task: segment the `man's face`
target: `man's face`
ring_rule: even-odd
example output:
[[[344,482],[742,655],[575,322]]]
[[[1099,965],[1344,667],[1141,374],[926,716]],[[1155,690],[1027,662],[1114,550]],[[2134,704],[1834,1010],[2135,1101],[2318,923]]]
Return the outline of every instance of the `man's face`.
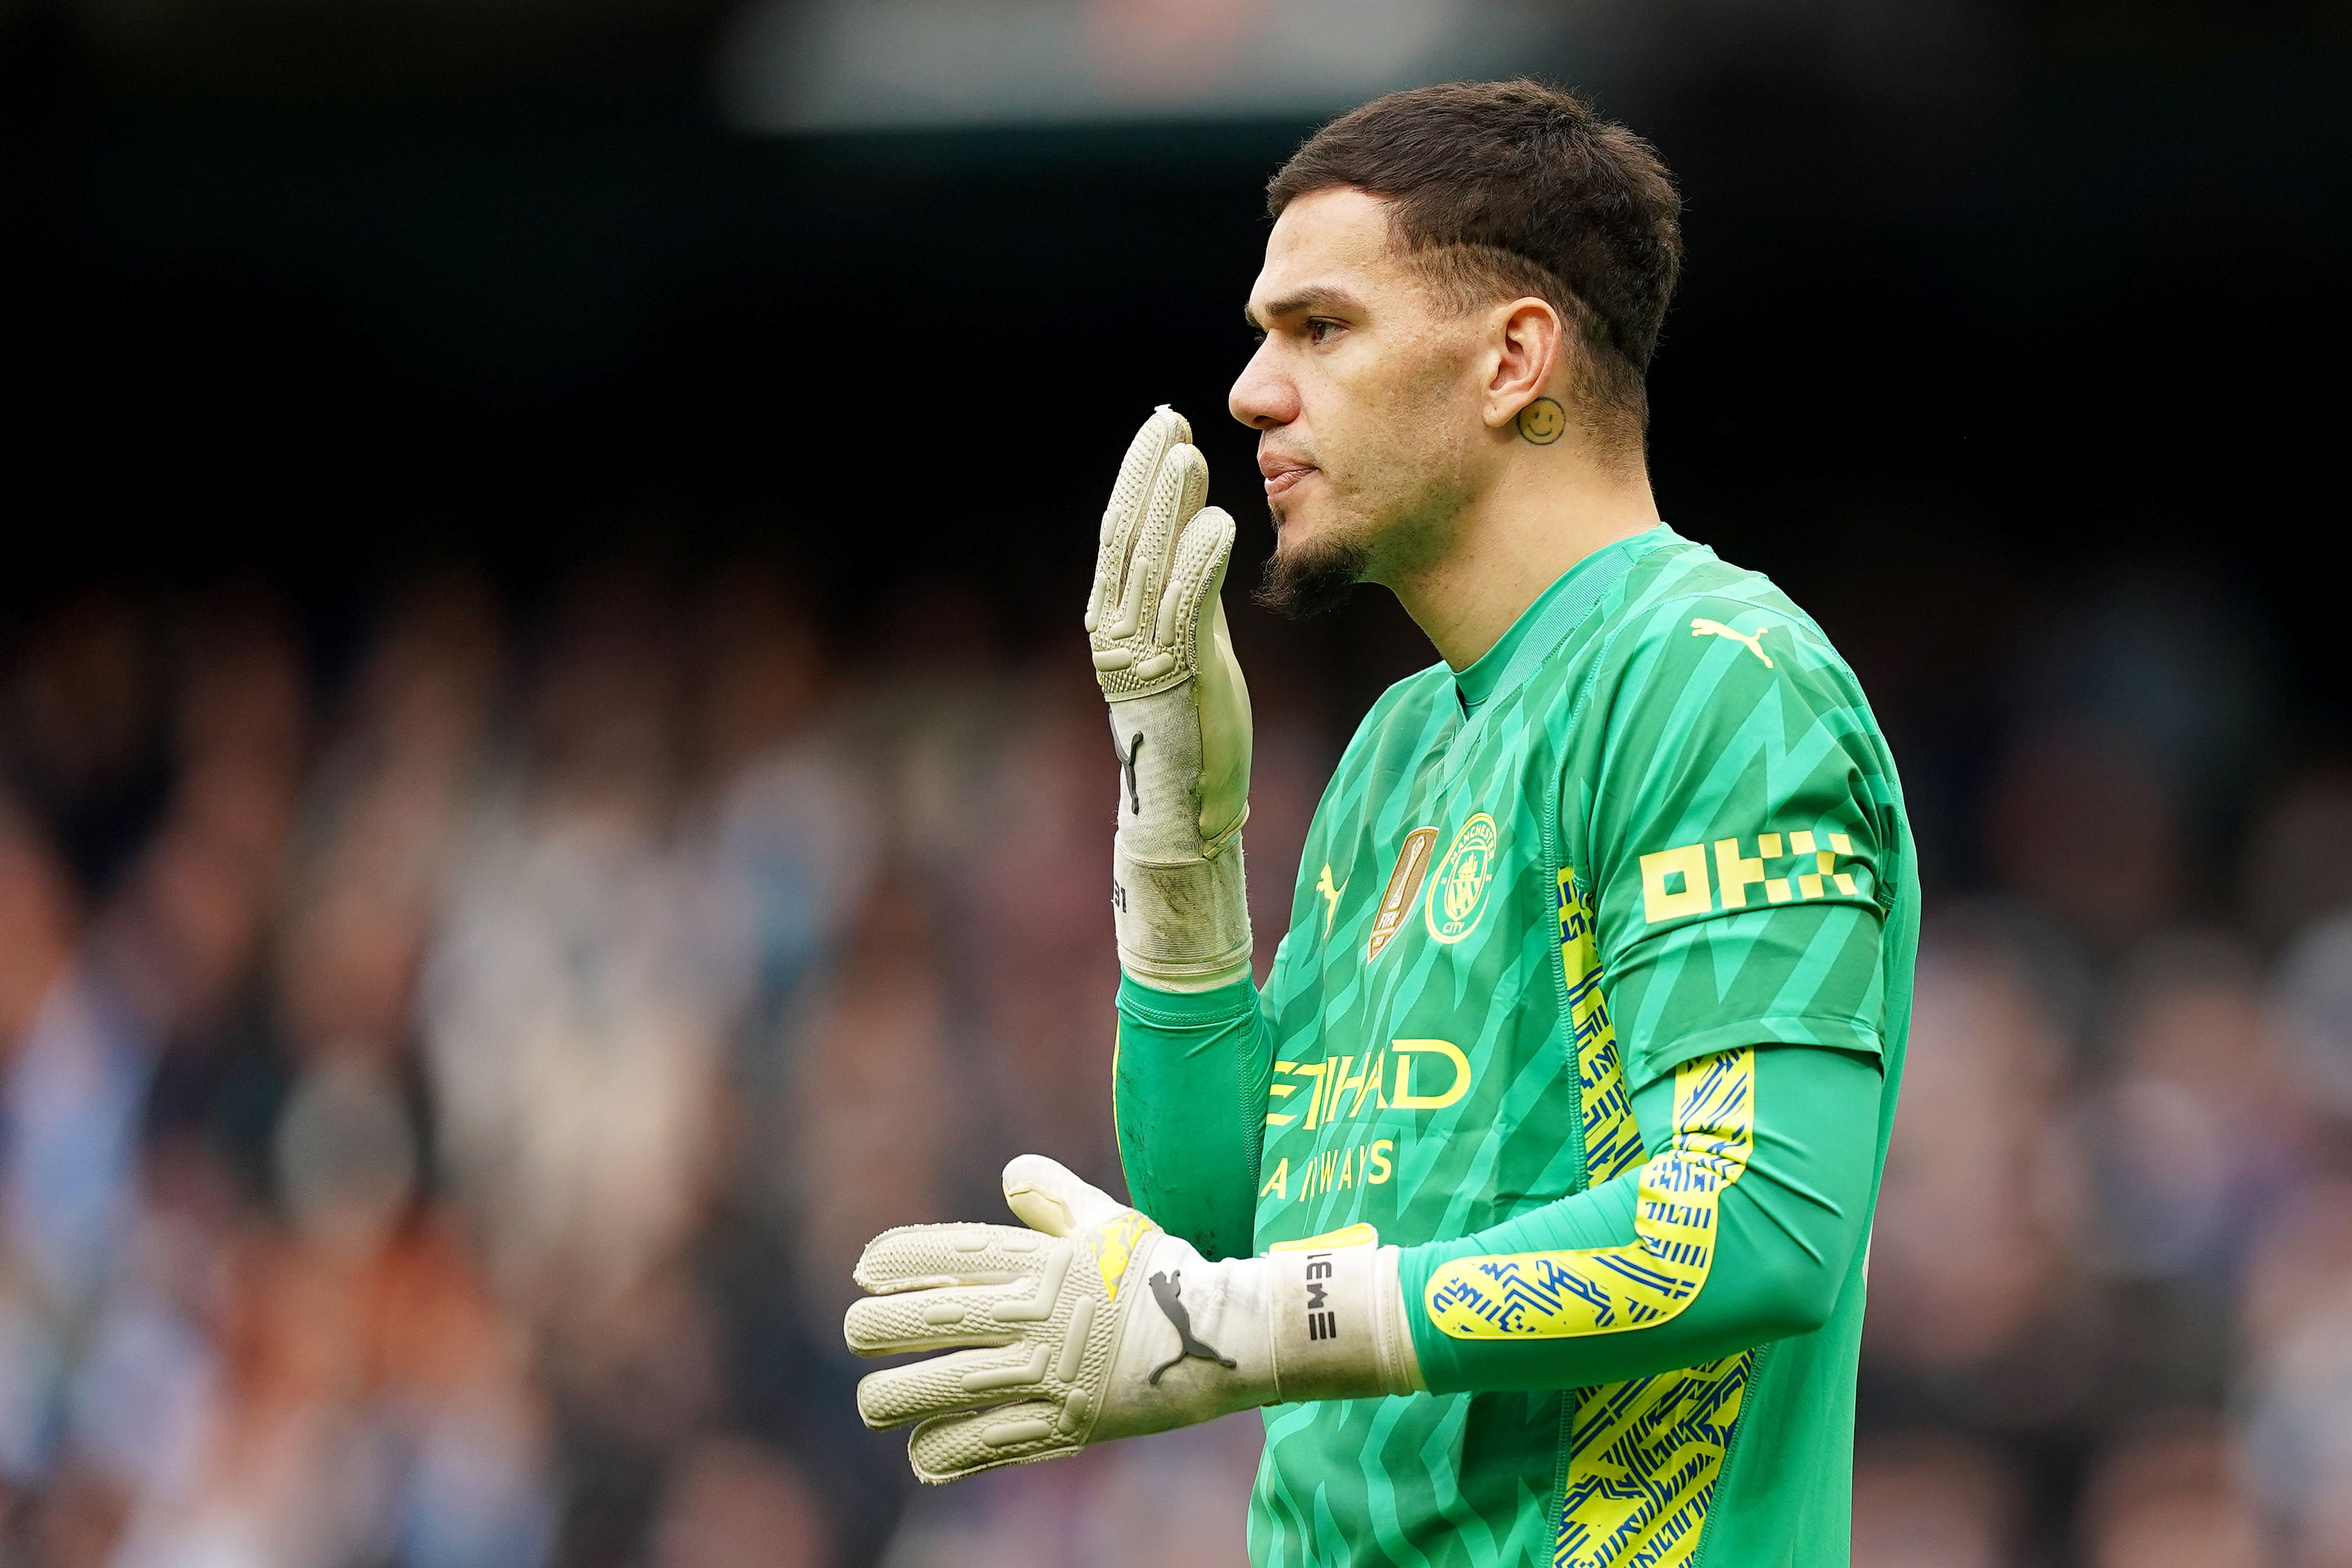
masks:
[[[1335,603],[1358,581],[1384,581],[1444,552],[1458,511],[1475,492],[1493,440],[1479,416],[1483,313],[1449,311],[1412,264],[1391,249],[1387,203],[1344,186],[1292,201],[1276,224],[1246,310],[1265,338],[1229,395],[1234,416],[1260,431],[1259,458],[1277,539],[1261,595],[1278,607],[1307,614]]]

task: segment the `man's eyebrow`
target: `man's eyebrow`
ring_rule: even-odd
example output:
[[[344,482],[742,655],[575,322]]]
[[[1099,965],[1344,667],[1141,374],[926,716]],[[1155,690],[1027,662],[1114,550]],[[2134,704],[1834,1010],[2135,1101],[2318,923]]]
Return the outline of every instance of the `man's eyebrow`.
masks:
[[[1244,319],[1253,329],[1264,331],[1265,322],[1310,311],[1328,311],[1360,316],[1365,311],[1361,301],[1343,289],[1325,286],[1304,290],[1274,301],[1266,307],[1263,317],[1255,307],[1244,306]]]

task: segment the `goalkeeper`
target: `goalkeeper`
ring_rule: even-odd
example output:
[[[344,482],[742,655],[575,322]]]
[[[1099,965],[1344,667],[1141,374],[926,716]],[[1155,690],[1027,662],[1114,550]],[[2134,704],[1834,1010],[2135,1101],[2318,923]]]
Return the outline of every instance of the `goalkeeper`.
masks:
[[[1016,1226],[911,1226],[871,1244],[846,1334],[860,1352],[947,1352],[868,1376],[860,1406],[874,1426],[911,1422],[914,1468],[929,1481],[1268,1405],[1248,1542],[1258,1565],[1829,1564],[1846,1562],[1854,1384],[1869,1230],[1907,1030],[1919,897],[1895,766],[1853,674],[1816,624],[1776,587],[1660,522],[1644,469],[1645,373],[1679,266],[1678,198],[1651,148],[1568,95],[1523,82],[1428,88],[1378,100],[1322,129],[1271,182],[1274,227],[1247,310],[1263,341],[1230,395],[1233,414],[1254,428],[1277,539],[1260,596],[1306,613],[1369,581],[1394,593],[1443,658],[1380,698],[1344,754],[1311,825],[1286,932],[1263,990],[1253,985],[1242,869],[1251,721],[1219,595],[1234,533],[1181,417],[1160,410],[1130,446],[1105,517],[1087,626],[1118,758],[1113,910],[1122,969],[1114,1097],[1131,1209],[1036,1155],[1006,1170]]]

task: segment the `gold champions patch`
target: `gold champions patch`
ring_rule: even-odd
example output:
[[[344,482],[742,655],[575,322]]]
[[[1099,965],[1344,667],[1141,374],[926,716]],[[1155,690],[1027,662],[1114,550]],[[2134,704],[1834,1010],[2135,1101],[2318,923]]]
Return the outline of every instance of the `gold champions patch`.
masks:
[[[1380,903],[1367,944],[1366,962],[1376,960],[1403,923],[1422,887],[1438,830],[1434,826],[1422,826],[1406,836]]]

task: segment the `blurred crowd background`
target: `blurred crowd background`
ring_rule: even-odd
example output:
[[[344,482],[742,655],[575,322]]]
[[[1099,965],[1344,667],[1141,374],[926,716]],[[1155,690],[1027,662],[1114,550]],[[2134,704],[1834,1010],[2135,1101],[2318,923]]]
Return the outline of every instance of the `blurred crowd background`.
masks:
[[[1261,970],[1282,927],[1307,816],[1364,706],[1431,655],[1383,595],[1302,626],[1243,605],[1265,538],[1244,432],[1223,420],[1267,173],[1318,115],[1402,82],[1526,69],[1584,86],[1660,143],[1689,198],[1690,279],[1657,364],[1654,470],[1669,521],[1790,587],[1853,658],[1904,768],[1929,898],[1907,1079],[1875,1235],[1854,1489],[1857,1568],[2346,1568],[2352,1563],[2352,723],[2335,542],[2352,202],[2352,22],[2339,5],[1778,0],[1708,5],[1064,0],[535,0],[488,13],[448,0],[0,0],[0,275],[17,398],[0,444],[10,566],[0,584],[0,1563],[87,1568],[1166,1568],[1239,1563],[1255,1416],[918,1494],[897,1438],[861,1430],[838,1326],[857,1248],[890,1224],[996,1215],[1002,1161],[1038,1149],[1118,1189],[1108,1094],[1115,964],[1104,902],[1114,773],[1076,625],[1101,494],[1133,423],[1163,399],[1190,412],[1244,538],[1229,597],[1259,720],[1250,851]]]
[[[1037,1148],[1116,1184],[1107,1094],[1112,968],[1102,906],[1109,768],[1088,667],[1056,637],[1017,652],[976,595],[913,592],[861,658],[815,634],[799,585],[761,558],[698,571],[626,554],[583,563],[522,606],[462,563],[402,579],[333,638],[252,578],[191,590],[77,592],[16,627],[6,668],[8,790],[0,846],[0,1456],[17,1561],[67,1564],[1132,1564],[1236,1561],[1255,1416],[910,1499],[898,1442],[857,1428],[837,1326],[860,1245],[890,1224],[996,1213],[1000,1163]],[[2352,1562],[2352,773],[2338,757],[2282,766],[2263,719],[2275,692],[2248,628],[2216,615],[2195,584],[2147,577],[2057,600],[2008,669],[1973,816],[1989,874],[1932,882],[1909,1075],[1876,1230],[1857,1492],[1857,1561],[1956,1568],[2065,1558],[2107,1568]],[[1278,625],[1243,640],[1262,700],[1251,846],[1262,962],[1284,925],[1297,845],[1348,718],[1301,706]],[[1876,694],[1932,820],[1941,713],[1896,679]]]

